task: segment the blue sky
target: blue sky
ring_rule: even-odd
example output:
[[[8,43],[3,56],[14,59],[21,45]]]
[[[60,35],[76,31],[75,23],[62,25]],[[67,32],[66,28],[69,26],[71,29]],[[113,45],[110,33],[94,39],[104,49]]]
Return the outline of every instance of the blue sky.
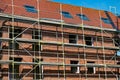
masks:
[[[119,13],[120,15],[120,0],[51,0],[53,1],[62,3],[75,5],[78,6],[83,6],[89,8],[93,8],[102,10],[113,11],[111,12],[115,13],[115,8],[118,15]],[[110,5],[112,7],[110,10]]]

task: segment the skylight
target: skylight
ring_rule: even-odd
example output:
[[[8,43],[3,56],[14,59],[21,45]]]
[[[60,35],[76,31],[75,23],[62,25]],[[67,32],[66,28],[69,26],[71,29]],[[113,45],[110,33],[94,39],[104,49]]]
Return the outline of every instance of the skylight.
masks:
[[[77,14],[77,17],[78,15],[80,19],[84,20],[89,21],[88,17],[86,15],[82,14]]]
[[[107,18],[101,18],[102,21],[107,24],[111,24],[111,21]]]
[[[71,14],[69,12],[63,11],[62,10],[62,15],[67,18],[73,18]]]
[[[24,5],[25,8],[27,12],[37,13],[37,11],[35,7],[33,6],[28,5]]]

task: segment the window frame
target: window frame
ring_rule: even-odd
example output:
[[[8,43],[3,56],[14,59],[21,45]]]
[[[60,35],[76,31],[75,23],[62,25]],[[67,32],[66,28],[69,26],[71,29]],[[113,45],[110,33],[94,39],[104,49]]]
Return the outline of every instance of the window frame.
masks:
[[[17,38],[21,38],[22,37],[22,34],[20,34],[22,32],[22,29],[21,28],[14,28],[14,29],[12,27],[9,28],[9,38],[11,38],[12,39],[17,36]],[[19,49],[19,44],[18,43],[14,41],[13,43],[12,41],[9,41],[9,49],[13,49],[14,48],[14,49]],[[20,34],[20,35],[19,34]],[[19,35],[19,36],[18,35]]]

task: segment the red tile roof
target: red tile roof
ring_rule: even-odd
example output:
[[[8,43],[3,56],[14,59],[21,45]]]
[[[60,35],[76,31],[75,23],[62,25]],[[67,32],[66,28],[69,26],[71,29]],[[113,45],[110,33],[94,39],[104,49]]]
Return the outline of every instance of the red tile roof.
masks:
[[[101,26],[101,22],[103,27],[108,28],[116,28],[118,27],[117,22],[120,22],[120,19],[115,16],[115,15],[110,12],[106,12],[101,10],[97,10],[89,8],[87,8],[76,6],[66,4],[62,4],[58,3],[45,0],[40,0],[38,4],[37,0],[13,0],[14,14],[17,15],[25,16],[35,18],[48,18],[57,19],[61,19],[61,15],[60,12],[62,11],[66,11],[70,13],[73,17],[74,18],[65,18],[63,15],[62,18],[66,23],[78,24],[82,24],[82,20],[75,14],[81,14],[81,13],[85,15],[89,18],[89,21],[87,21],[83,20],[83,24],[92,26],[99,27]],[[0,10],[3,10],[3,12],[8,14],[12,14],[12,4],[11,0],[1,0],[0,3]],[[24,5],[28,5],[33,6],[38,10],[39,14],[39,15],[38,17],[38,13],[27,12],[25,8],[24,9]],[[107,18],[109,18],[112,22],[112,24],[107,24],[100,20],[100,17]]]

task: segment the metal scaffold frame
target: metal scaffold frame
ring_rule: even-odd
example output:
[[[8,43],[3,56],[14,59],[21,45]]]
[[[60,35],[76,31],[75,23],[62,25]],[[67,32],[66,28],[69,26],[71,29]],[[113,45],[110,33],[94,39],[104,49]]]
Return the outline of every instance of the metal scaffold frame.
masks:
[[[16,5],[14,5],[14,0],[11,0],[11,4],[12,12],[11,14],[1,13],[0,12],[0,16],[1,18],[6,20],[7,19],[12,22],[11,25],[12,25],[9,29],[8,26],[3,25],[2,27],[8,28],[8,35],[9,37],[10,35],[9,33],[12,32],[12,38],[2,38],[1,36],[0,41],[2,42],[6,41],[7,42],[11,42],[12,44],[12,49],[2,49],[2,51],[7,51],[7,52],[9,59],[9,60],[0,60],[0,64],[3,65],[4,65],[8,64],[8,68],[11,64],[12,66],[12,70],[10,73],[10,69],[8,69],[8,80],[9,80],[10,77],[9,77],[12,73],[12,79],[16,78],[15,77],[15,74],[21,74],[19,73],[14,73],[15,71],[15,65],[28,65],[33,69],[31,69],[23,75],[22,76],[20,79],[21,80],[25,77],[32,73],[32,76],[33,74],[35,79],[36,79],[36,75],[38,75],[40,76],[40,80],[43,80],[43,77],[47,74],[44,74],[44,66],[50,66],[51,69],[51,66],[57,66],[58,72],[57,70],[57,74],[52,74],[52,73],[48,75],[57,75],[58,80],[61,80],[61,75],[64,80],[67,80],[67,74],[68,76],[66,69],[69,67],[77,67],[79,70],[79,74],[75,74],[79,76],[79,80],[81,80],[82,76],[84,74],[85,80],[89,80],[89,75],[87,69],[89,67],[99,68],[103,68],[105,80],[109,80],[108,78],[107,69],[110,68],[113,75],[118,79],[119,75],[118,75],[112,71],[112,68],[116,68],[119,69],[120,67],[120,65],[114,64],[114,65],[106,63],[106,57],[105,50],[113,50],[115,51],[120,50],[120,48],[118,47],[106,47],[104,44],[104,34],[107,34],[113,42],[114,43],[116,43],[113,38],[111,38],[107,32],[113,33],[120,32],[115,29],[111,29],[103,28],[102,22],[101,19],[101,13],[99,10],[100,26],[100,27],[89,26],[84,24],[84,20],[82,20],[81,24],[72,24],[64,22],[62,13],[60,13],[60,19],[59,21],[54,19],[50,20],[48,19],[50,18],[40,18],[40,4],[39,0],[36,0],[37,6],[36,4],[37,10],[37,19],[24,16],[16,15],[14,13],[14,6],[18,6]],[[46,24],[57,25],[61,28],[61,32],[57,31],[56,30],[55,35],[57,39],[59,38],[58,34],[61,34],[61,42],[55,41],[45,41],[41,39],[42,35],[42,29],[41,25],[42,23]],[[83,30],[82,31],[82,44],[76,44],[66,43],[64,39],[65,34],[69,34],[70,33],[65,33],[64,30],[65,27],[70,27],[68,28],[74,27],[77,29]],[[90,46],[85,44],[85,30],[93,30],[97,32],[100,32],[101,36],[100,35],[102,44],[101,46]],[[57,56],[56,55],[57,62],[52,63],[50,62],[39,60],[43,58],[42,54],[45,52],[42,52],[42,47],[45,45],[56,45],[57,47],[57,51],[55,52],[49,52],[49,54],[56,54]],[[91,64],[87,63],[87,55],[89,55],[85,52],[86,50],[87,49],[94,49],[98,50],[101,49],[102,51],[102,55],[103,61],[102,59],[103,64],[97,64],[95,63]],[[78,50],[79,52],[81,48],[83,49],[83,53],[81,54],[79,53],[73,55],[77,55],[77,58],[75,60],[77,59],[78,60],[78,64],[74,64],[66,63],[66,54],[65,49],[66,45],[68,48],[69,46],[78,48]],[[27,53],[32,59],[33,57],[33,62],[28,62],[22,61],[24,62],[15,61],[16,53],[17,50],[15,50],[15,44],[17,44],[22,48],[23,52]],[[38,36],[39,35],[41,36],[37,39],[25,39],[17,37],[19,36],[30,29],[32,26],[33,31],[32,35],[36,35],[35,31],[37,28],[38,32]],[[15,26],[14,26],[16,21],[21,21],[32,25],[31,26],[26,28],[21,32],[15,36],[14,37],[15,31]],[[20,46],[21,42],[26,43],[31,43],[32,45],[37,43],[39,51],[38,52],[34,51],[36,50],[30,51],[26,49],[22,46],[21,45]],[[110,61],[114,59],[115,58],[114,62],[115,61],[116,63],[116,53],[111,57]],[[80,67],[84,67],[85,73],[83,74],[80,71]],[[81,56],[82,54],[84,63],[85,64],[80,64]],[[37,73],[33,70],[36,70],[37,67],[39,67],[39,74],[35,74]],[[80,7],[80,13],[83,14],[84,14],[83,9],[84,8]],[[61,4],[59,6],[61,12],[63,9],[63,5]],[[97,62],[99,62],[100,55],[99,57],[96,52]],[[62,50],[62,52],[59,52],[59,46],[61,46]],[[101,74],[99,73],[98,79],[100,80],[101,78]],[[77,31],[77,41],[78,39],[79,34]],[[63,67],[62,74],[60,71],[62,66],[62,69]],[[11,61],[9,57],[13,57],[13,59]],[[60,62],[60,59],[62,59],[62,62]],[[62,55],[62,58],[59,56]],[[72,55],[74,54],[70,54],[68,55]],[[10,30],[11,27],[11,32]],[[35,50],[35,45],[34,48]],[[52,34],[52,31],[51,32]],[[97,40],[96,41],[97,43]],[[37,53],[39,54],[36,54]]]

